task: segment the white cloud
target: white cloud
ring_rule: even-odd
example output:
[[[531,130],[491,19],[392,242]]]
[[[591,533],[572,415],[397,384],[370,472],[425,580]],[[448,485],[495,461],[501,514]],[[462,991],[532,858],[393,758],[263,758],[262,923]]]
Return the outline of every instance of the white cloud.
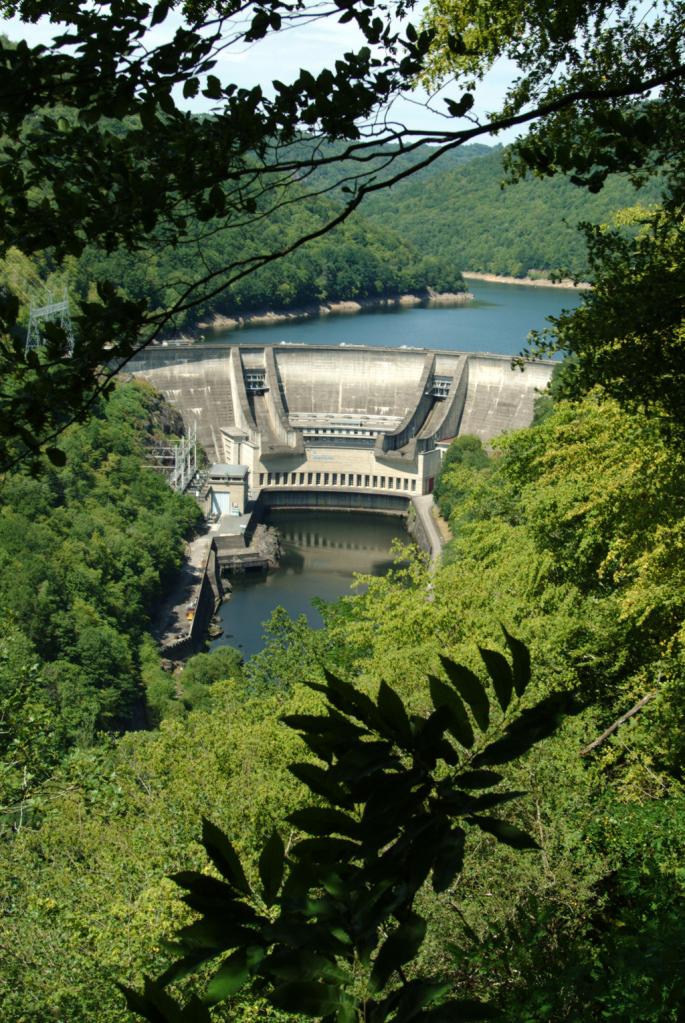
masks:
[[[216,72],[222,80],[233,81],[240,87],[250,87],[259,82],[268,93],[273,79],[288,81],[296,77],[300,69],[306,67],[315,74],[327,66],[331,66],[347,51],[364,45],[364,38],[353,23],[341,24],[331,19],[324,19],[272,34],[252,45],[223,51],[218,55]],[[488,112],[497,108],[514,74],[514,65],[507,61],[500,61],[477,89],[475,112],[482,117]],[[411,101],[400,98],[392,105],[392,118],[419,130],[439,130],[451,126],[449,121],[416,104],[427,97],[418,89]],[[4,20],[3,32],[13,39],[23,39],[31,45],[48,44],[60,28],[44,16],[36,25],[24,24],[17,16]],[[172,14],[164,24],[153,29],[145,39],[146,45],[157,45],[170,37],[181,23],[180,15]],[[192,102],[192,110],[208,110],[216,104],[201,97]],[[434,101],[437,110],[445,110],[442,95],[458,96],[457,90],[448,88]],[[512,131],[498,136],[497,142],[508,142],[517,134]]]

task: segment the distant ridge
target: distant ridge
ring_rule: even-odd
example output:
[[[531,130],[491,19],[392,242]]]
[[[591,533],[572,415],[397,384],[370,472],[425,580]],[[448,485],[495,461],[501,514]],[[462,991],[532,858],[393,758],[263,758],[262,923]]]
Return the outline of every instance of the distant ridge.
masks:
[[[610,176],[603,190],[594,196],[562,177],[529,179],[504,188],[503,147],[473,146],[462,151],[469,156],[455,165],[453,154],[447,154],[431,166],[431,187],[425,188],[426,170],[397,184],[391,191],[374,194],[362,207],[367,220],[392,226],[406,241],[414,245],[423,256],[453,263],[460,269],[520,277],[530,271],[564,271],[570,276],[583,276],[589,273],[585,241],[577,226],[582,221],[601,223],[609,221],[616,210],[638,203],[658,203],[660,195],[658,183],[636,192],[625,176]]]

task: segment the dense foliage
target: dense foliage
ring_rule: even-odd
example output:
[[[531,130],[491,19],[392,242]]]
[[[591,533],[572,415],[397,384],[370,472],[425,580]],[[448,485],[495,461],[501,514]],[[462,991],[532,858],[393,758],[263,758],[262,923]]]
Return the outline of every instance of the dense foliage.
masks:
[[[144,467],[145,440],[179,428],[176,419],[151,390],[139,385],[123,385],[86,425],[72,430],[63,439],[68,458],[64,467],[47,466],[37,479],[20,472],[4,478],[0,500],[0,605],[3,615],[1,708],[2,718],[0,801],[4,827],[26,812],[29,796],[72,745],[89,746],[100,730],[146,722],[146,701],[140,673],[139,646],[156,599],[181,562],[184,536],[199,519],[194,501],[173,493],[162,476]]]
[[[572,185],[567,177],[560,176],[544,180],[528,178],[502,187],[505,180],[504,151],[498,147],[487,154],[443,172],[434,173],[427,189],[421,173],[399,184],[390,192],[371,197],[363,209],[369,219],[388,222],[421,252],[429,252],[460,269],[524,277],[529,271],[559,272],[585,279],[591,274],[585,235],[578,228],[580,221],[601,224],[611,223],[617,211],[634,203],[636,193],[626,176],[613,175],[595,196]],[[658,201],[661,191],[654,181],[640,193],[644,202]]]
[[[444,893],[463,869],[465,849],[472,831],[493,835],[499,842],[519,850],[539,848],[532,837],[501,816],[503,806],[520,797],[519,792],[499,788],[502,768],[555,732],[570,701],[567,694],[557,693],[522,711],[520,705],[531,679],[530,658],[524,645],[504,631],[513,664],[496,651],[481,650],[496,700],[473,672],[445,657],[441,661],[446,680],[429,675],[430,711],[409,716],[397,691],[381,681],[376,701],[327,671],[324,684],[309,682],[308,687],[324,695],[324,714],[288,714],[282,722],[301,733],[306,745],[324,765],[301,762],[288,765],[292,774],[303,782],[317,803],[291,813],[286,820],[305,836],[287,849],[278,831],[274,831],[258,856],[259,887],[252,889],[232,842],[209,820],[203,822],[202,845],[222,880],[197,872],[181,872],[172,879],[187,892],[182,901],[202,917],[177,933],[177,951],[183,955],[155,981],[147,980],[143,993],[124,987],[128,1005],[153,1023],[180,1018],[210,1023],[209,1006],[229,1001],[249,983],[273,1007],[320,1018],[326,1023],[381,1023],[385,1021],[469,1019],[490,1017],[486,1004],[447,997],[452,985],[441,977],[405,976],[425,939],[427,922],[416,906],[418,894],[430,877],[433,893]],[[203,1000],[191,999],[182,1009],[165,990],[169,983],[221,960],[206,987]]]
[[[577,692],[588,709],[506,771],[509,785],[528,794],[509,808],[508,820],[534,836],[542,852],[522,854],[472,834],[462,874],[442,893],[420,890],[416,910],[428,920],[426,936],[413,970],[445,979],[451,997],[492,1001],[509,1022],[559,1020],[677,1020],[682,1012],[683,826],[683,581],[682,577],[683,461],[648,420],[594,394],[578,407],[562,402],[536,426],[499,442],[495,457],[488,457],[476,442],[461,438],[449,455],[437,489],[455,535],[443,566],[432,576],[420,557],[326,610],[322,631],[276,615],[270,644],[243,668],[226,666],[233,682],[211,682],[211,665],[198,660],[198,678],[209,682],[204,705],[183,719],[168,717],[157,732],[129,734],[120,742],[73,754],[40,790],[41,827],[24,826],[4,851],[4,947],[11,949],[1,999],[7,1019],[37,1021],[52,1016],[117,1023],[127,1018],[114,981],[141,989],[143,973],[160,975],[171,962],[163,942],[193,919],[166,874],[207,869],[198,840],[204,815],[230,835],[252,885],[259,876],[259,851],[274,828],[290,837],[286,817],[306,804],[306,789],[287,766],[307,758],[299,739],[278,721],[282,714],[320,714],[321,698],[302,685],[303,677],[324,683],[323,664],[376,700],[382,678],[396,690],[412,715],[431,711],[425,672],[441,675],[441,654],[478,669],[476,643],[501,649],[500,621],[529,644],[534,670],[530,694],[539,701],[556,689]],[[293,1018],[240,991],[215,1018],[245,1021]],[[650,702],[595,750],[580,755],[608,724],[648,694]]]
[[[613,170],[627,169],[634,180],[659,168],[671,177],[682,161],[683,60],[680,0],[667,0],[638,17],[635,4],[577,1],[559,14],[552,5],[441,1],[428,6],[422,25],[412,24],[413,0],[376,4],[371,0],[337,0],[327,9],[313,3],[294,10],[286,0],[210,3],[128,0],[93,7],[64,0],[6,0],[0,9],[34,23],[44,15],[59,28],[48,47],[0,40],[0,168],[3,225],[0,258],[14,246],[30,258],[63,266],[89,249],[113,254],[116,272],[129,255],[158,244],[187,250],[212,233],[217,219],[233,234],[237,244],[221,247],[212,266],[199,261],[169,290],[151,274],[156,305],[131,300],[117,290],[118,279],[100,280],[81,307],[76,350],[65,360],[65,337],[55,328],[43,360],[25,352],[17,333],[20,305],[12,292],[0,293],[2,392],[0,396],[0,464],[4,467],[32,458],[107,389],[109,373],[102,370],[104,351],[125,358],[196,305],[207,305],[228,289],[347,220],[365,199],[400,182],[417,168],[430,166],[442,155],[507,127],[533,125],[533,134],[516,146],[509,170],[531,169],[540,176],[567,170],[578,184],[597,192]],[[362,43],[316,73],[302,67],[292,80],[245,88],[221,78],[221,53],[326,18],[355,25]],[[422,74],[433,81],[448,78],[456,95],[445,97],[444,128],[425,131],[400,123],[391,103]],[[264,224],[291,203],[314,201],[320,192],[316,171],[335,164],[340,170],[334,187],[338,198],[315,224],[306,219],[289,237],[277,231],[255,248],[241,244],[245,232],[257,239]],[[472,90],[501,56],[513,60],[517,73],[498,111],[482,115]],[[195,117],[186,107],[201,97],[206,109]],[[513,269],[528,256],[516,251]],[[335,155],[320,146],[338,142]],[[415,169],[403,160],[419,154]]]
[[[535,339],[533,350],[546,353],[564,350],[572,355],[558,381],[559,394],[577,398],[598,384],[627,408],[645,410],[661,427],[665,434],[682,446],[685,440],[682,393],[685,368],[685,235],[683,207],[667,204],[650,210],[638,207],[625,211],[621,219],[638,230],[628,235],[620,226],[587,229],[591,264],[594,270],[595,287],[574,314],[562,314],[550,329]]]
[[[585,711],[507,766],[507,791],[522,792],[507,811],[507,823],[534,837],[540,852],[513,850],[474,826],[459,874],[458,838],[449,845],[442,885],[423,885],[410,856],[397,859],[410,901],[369,967],[380,989],[395,971],[400,991],[423,993],[400,1009],[399,1019],[430,1019],[419,977],[441,977],[440,997],[489,1003],[507,1021],[678,1021],[685,1012],[682,349],[682,3],[666,0],[637,16],[635,4],[435,2],[427,10],[425,32],[392,17],[406,5],[335,1],[334,14],[344,22],[355,19],[369,44],[316,76],[304,69],[272,95],[238,88],[212,74],[216,49],[233,40],[251,43],[303,16],[281,0],[247,4],[184,3],[185,27],[160,46],[142,43],[144,25],[162,25],[177,4],[3,3],[31,20],[46,12],[72,30],[49,50],[3,44],[0,49],[3,465],[52,442],[105,383],[102,353],[125,355],[168,320],[168,303],[182,316],[199,295],[209,313],[220,294],[350,215],[364,197],[401,181],[415,136],[375,117],[376,107],[422,71],[433,82],[455,73],[460,95],[424,164],[490,129],[473,121],[471,86],[500,57],[515,59],[519,74],[490,126],[538,123],[506,158],[509,176],[532,171],[539,179],[563,172],[594,194],[624,170],[635,184],[655,175],[665,183],[661,206],[624,228],[591,230],[591,268],[599,286],[580,311],[562,319],[553,345],[574,355],[555,392],[582,400],[542,408],[534,428],[502,440],[492,457],[464,438],[448,454],[436,491],[455,538],[434,575],[420,556],[325,611],[325,629],[274,617],[272,643],[245,667],[230,653],[188,665],[188,676],[170,681],[157,662],[154,647],[142,634],[156,591],[177,564],[182,536],[198,514],[141,466],[143,424],[156,400],[139,389],[121,391],[51,453],[54,466],[38,478],[16,473],[5,478],[0,523],[0,594],[5,618],[0,646],[0,783],[8,828],[0,846],[3,1016],[14,1023],[120,1023],[128,1016],[116,983],[141,991],[145,974],[164,974],[173,958],[165,943],[177,930],[207,949],[242,948],[246,959],[222,964],[225,1001],[205,1012],[220,1022],[323,1016],[331,1009],[304,986],[276,1006],[267,985],[247,995],[235,982],[262,952],[253,935],[218,935],[213,920],[198,920],[220,883],[198,843],[207,816],[229,835],[245,871],[245,884],[220,833],[205,827],[205,844],[234,886],[225,901],[251,920],[249,905],[234,896],[237,885],[272,888],[283,834],[290,882],[313,818],[302,811],[316,778],[321,843],[300,892],[317,898],[284,907],[317,925],[339,910],[336,877],[324,876],[333,804],[354,794],[340,787],[342,761],[362,769],[380,715],[403,728],[405,751],[434,728],[437,747],[421,751],[422,769],[445,753],[444,726],[466,747],[483,708],[476,644],[502,649],[501,622],[530,648],[534,672],[526,696],[543,704],[556,691],[576,693]],[[80,344],[65,360],[59,330],[50,332],[42,356],[26,355],[20,334],[20,292],[32,289],[16,279],[28,261],[57,280],[82,257]],[[373,280],[381,293],[388,242],[365,227],[357,240],[374,248],[371,260],[346,249],[359,225],[340,234],[344,255],[330,279],[320,279],[321,262],[292,264],[294,284],[274,277],[239,295],[241,303],[280,288],[284,303]],[[324,207],[311,197],[327,157],[318,143],[347,139],[361,172],[350,180],[345,207]],[[216,264],[197,273],[184,248],[223,217],[242,243],[233,252],[214,246]],[[496,256],[512,270],[558,264],[538,238]],[[201,1015],[207,975],[166,974],[174,996]],[[156,730],[93,740],[98,729],[130,724],[146,688]],[[339,847],[339,868],[353,888],[374,857]],[[199,92],[218,105],[212,116],[192,117],[176,106]],[[439,673],[458,661],[470,717]],[[282,217],[291,181],[302,203],[290,235]],[[138,255],[146,247],[165,247],[162,274],[145,268]],[[125,277],[125,294],[106,283],[93,287],[90,266]],[[504,670],[502,654],[486,656],[486,666],[499,698]],[[253,234],[264,225],[272,198],[276,230],[263,251]],[[193,870],[188,904],[165,876]],[[401,158],[377,178],[385,143],[399,143]],[[310,753],[279,720],[284,713],[303,726]],[[445,831],[435,844],[405,843],[407,851],[444,852]],[[460,266],[447,237],[441,245],[440,266]],[[311,129],[315,156],[302,154],[302,126]],[[361,743],[349,707],[371,729]],[[179,277],[188,269],[190,292],[179,301]],[[369,815],[354,837],[367,839],[375,826]],[[376,751],[396,771],[385,736]],[[291,950],[298,930],[276,937]],[[425,216],[432,233],[444,207]],[[323,712],[320,685],[336,710]]]
[[[175,315],[166,332],[192,326],[215,315],[233,315],[262,310],[289,310],[343,300],[380,299],[409,292],[423,294],[430,290],[459,291],[465,288],[458,267],[451,259],[413,245],[391,222],[372,224],[360,215],[277,263],[269,264],[217,294]],[[250,228],[241,232],[221,230],[221,223],[211,224],[206,239],[196,223],[198,240],[174,248],[162,242],[133,255],[122,250],[110,255],[88,248],[80,259],[73,281],[77,293],[86,297],[95,280],[106,278],[115,279],[124,297],[147,303],[151,309],[166,309],[176,304],[197,269],[199,256],[208,269],[220,267],[230,259],[241,258],[293,240],[322,226],[331,215],[331,202],[311,200],[307,205],[290,205],[266,219],[257,234]]]

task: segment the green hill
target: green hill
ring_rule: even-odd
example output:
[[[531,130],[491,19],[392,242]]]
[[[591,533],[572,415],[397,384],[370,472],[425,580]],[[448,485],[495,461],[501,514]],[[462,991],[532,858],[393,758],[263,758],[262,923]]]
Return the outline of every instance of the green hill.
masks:
[[[266,309],[287,310],[333,301],[383,298],[397,293],[462,290],[461,269],[520,275],[530,270],[563,270],[582,275],[588,272],[584,238],[576,226],[580,221],[605,222],[620,208],[635,204],[637,194],[626,178],[612,177],[599,195],[591,195],[562,179],[528,180],[503,189],[502,147],[492,149],[480,144],[450,152],[396,186],[370,195],[350,220],[283,259],[277,260],[212,296],[209,286],[198,304],[177,317],[171,330],[186,329],[216,314],[233,315]],[[204,224],[189,223],[188,240],[172,249],[161,236],[136,253],[87,250],[78,262],[76,293],[85,297],[94,279],[112,279],[129,299],[145,299],[152,309],[168,308],[178,300],[188,283],[233,262],[277,250],[314,231],[336,215],[344,197],[336,186],[341,178],[360,169],[350,164],[321,167],[304,182],[289,184],[289,197],[299,190],[301,200],[280,205],[268,215],[242,227],[227,228],[220,218]],[[396,173],[427,157],[431,149],[424,145],[410,155],[400,154],[384,173]],[[639,194],[643,201],[656,201],[659,191],[655,188]]]
[[[659,190],[655,184],[637,193],[625,176],[612,176],[599,194],[592,195],[560,176],[552,179],[530,179],[502,188],[504,175],[501,146],[485,154],[432,174],[427,189],[424,175],[408,178],[388,191],[371,196],[362,208],[367,219],[390,226],[423,255],[427,253],[458,268],[502,274],[524,275],[529,270],[565,270],[582,275],[587,271],[585,240],[577,226],[580,221],[607,222],[616,210],[636,203],[638,197],[642,202],[658,202]]]
[[[459,269],[449,260],[436,258],[427,246],[422,252],[381,219],[371,222],[361,213],[286,257],[271,263],[212,295],[218,280],[209,278],[207,284],[197,290],[198,305],[177,316],[173,329],[185,329],[215,314],[230,315],[259,310],[287,310],[338,300],[376,299],[407,292],[424,292],[430,288],[447,292],[464,289]],[[152,310],[172,307],[184,293],[188,283],[242,260],[283,249],[301,237],[314,232],[337,214],[339,207],[332,198],[305,198],[282,206],[266,217],[238,228],[227,228],[221,220],[189,224],[188,240],[174,248],[164,243],[162,236],[147,242],[144,249],[134,253],[120,250],[110,253],[88,248],[79,261],[75,280],[77,294],[85,297],[95,279],[113,280],[127,298],[146,301]]]

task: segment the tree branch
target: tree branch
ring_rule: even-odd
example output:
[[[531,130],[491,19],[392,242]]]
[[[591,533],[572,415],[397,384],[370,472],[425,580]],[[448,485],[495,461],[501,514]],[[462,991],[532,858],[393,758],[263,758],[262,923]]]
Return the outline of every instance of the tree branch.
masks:
[[[650,701],[656,696],[656,691],[652,691],[646,695],[636,704],[629,710],[620,717],[611,725],[597,738],[586,747],[580,751],[580,756],[585,756],[597,748],[610,736],[616,732],[621,725],[634,716]]]

